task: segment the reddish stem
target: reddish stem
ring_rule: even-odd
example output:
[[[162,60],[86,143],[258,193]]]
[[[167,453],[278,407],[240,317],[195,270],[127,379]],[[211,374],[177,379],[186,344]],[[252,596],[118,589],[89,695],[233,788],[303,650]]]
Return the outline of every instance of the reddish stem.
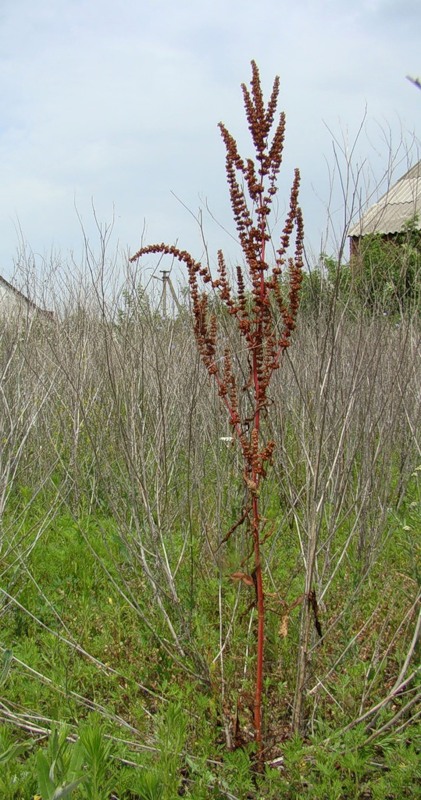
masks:
[[[254,714],[255,740],[258,746],[258,754],[260,759],[262,752],[262,702],[263,682],[264,660],[264,627],[265,619],[264,598],[262,574],[260,555],[260,532],[258,506],[258,497],[254,495],[252,505],[253,521],[252,519],[254,541],[255,577],[255,581],[257,600],[257,610],[258,616],[257,633],[256,674],[255,687]]]
[[[256,487],[252,500],[252,522],[254,545],[255,577],[258,623],[257,621],[257,630],[256,672],[255,685],[254,714],[255,740],[257,744],[259,761],[262,761],[262,705],[264,662],[265,603],[264,596],[260,549],[260,525],[258,492],[260,477],[254,462],[252,469],[252,480]],[[253,375],[255,391],[255,405],[254,425],[257,435],[257,440],[259,444],[260,424],[260,388],[257,364],[256,347],[253,353]],[[261,262],[265,261],[265,217],[261,221]],[[262,339],[262,321],[260,317],[256,333],[256,346],[260,346]],[[266,291],[263,270],[260,276],[260,295],[262,302]],[[262,195],[260,196],[260,205],[263,201]]]

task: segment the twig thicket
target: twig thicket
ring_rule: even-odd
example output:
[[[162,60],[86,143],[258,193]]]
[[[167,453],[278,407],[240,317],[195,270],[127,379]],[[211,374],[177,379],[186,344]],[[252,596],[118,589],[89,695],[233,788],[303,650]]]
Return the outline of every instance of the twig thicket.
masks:
[[[243,461],[243,475],[246,491],[246,503],[241,522],[245,521],[252,542],[253,564],[251,575],[236,573],[248,585],[254,584],[257,611],[256,666],[254,701],[254,728],[258,751],[262,753],[262,707],[264,648],[265,606],[261,555],[263,522],[259,508],[259,489],[273,454],[275,443],[272,439],[264,443],[261,428],[262,412],[267,411],[270,403],[268,392],[272,375],[280,366],[282,354],[289,345],[296,322],[303,265],[303,219],[298,201],[300,174],[296,169],[290,195],[289,209],[272,264],[268,260],[268,247],[272,240],[269,220],[278,189],[277,181],[282,161],[285,130],[285,114],[280,112],[276,122],[280,78],[275,78],[269,101],[265,106],[257,64],[252,60],[252,77],[250,91],[244,83],[242,88],[245,111],[256,157],[244,159],[239,154],[236,141],[223,123],[218,124],[226,150],[226,175],[232,210],[245,265],[236,267],[236,285],[233,289],[223,252],[218,250],[217,277],[213,278],[209,265],[198,262],[185,250],[162,243],[143,247],[130,258],[131,263],[148,254],[166,254],[177,259],[187,267],[195,337],[200,356],[209,374],[216,383],[219,396],[226,409],[230,424],[240,444]],[[236,353],[228,347],[218,350],[218,317],[209,302],[209,293],[202,286],[202,282],[216,292],[221,304],[236,321],[239,334],[245,344],[248,360],[245,378],[236,376],[233,365]],[[238,398],[245,389],[251,398],[251,409],[244,410]],[[236,523],[228,533],[224,541],[239,527]],[[288,281],[283,280],[283,271],[288,273]]]

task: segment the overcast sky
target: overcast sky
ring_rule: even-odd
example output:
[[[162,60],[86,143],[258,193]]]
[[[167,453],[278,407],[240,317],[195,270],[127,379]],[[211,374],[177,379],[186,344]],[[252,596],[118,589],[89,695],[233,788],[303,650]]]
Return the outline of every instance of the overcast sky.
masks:
[[[234,234],[224,179],[224,150],[216,125],[221,119],[238,139],[243,155],[251,155],[243,112],[240,84],[250,80],[250,59],[257,60],[266,94],[276,74],[281,78],[280,107],[287,113],[287,130],[280,196],[280,213],[284,210],[295,165],[302,173],[301,203],[304,213],[308,248],[315,252],[334,247],[332,236],[326,243],[327,205],[333,214],[336,231],[341,230],[342,210],[338,181],[330,199],[330,179],[334,166],[333,137],[351,147],[359,128],[364,124],[354,157],[355,166],[365,159],[370,170],[369,193],[388,167],[390,143],[395,159],[395,179],[407,170],[406,151],[421,131],[421,91],[404,78],[421,74],[421,0],[218,0],[0,0],[0,274],[10,280],[23,241],[40,262],[52,252],[78,257],[82,250],[81,222],[94,248],[97,240],[91,204],[101,224],[115,222],[109,247],[136,250],[145,224],[145,241],[177,242],[200,258],[201,240],[193,215],[202,207],[204,230],[212,255],[220,245],[235,260],[235,244],[216,222]],[[413,162],[421,157],[414,146],[409,157]]]

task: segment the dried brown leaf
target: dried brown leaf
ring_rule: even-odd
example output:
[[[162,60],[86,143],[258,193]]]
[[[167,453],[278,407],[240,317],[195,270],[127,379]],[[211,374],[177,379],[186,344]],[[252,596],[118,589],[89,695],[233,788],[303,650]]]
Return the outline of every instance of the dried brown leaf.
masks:
[[[285,639],[288,634],[289,615],[285,614],[281,619],[279,631],[279,635]]]
[[[252,586],[254,585],[253,577],[243,572],[237,572],[230,575],[231,579],[234,580],[238,581],[242,581],[245,585]]]

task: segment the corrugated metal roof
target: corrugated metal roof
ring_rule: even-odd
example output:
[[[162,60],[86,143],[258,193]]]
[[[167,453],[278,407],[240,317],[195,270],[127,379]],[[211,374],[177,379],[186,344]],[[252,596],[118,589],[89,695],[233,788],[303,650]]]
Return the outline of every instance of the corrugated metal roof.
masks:
[[[348,235],[352,237],[360,237],[372,233],[389,234],[396,233],[402,230],[403,224],[418,214],[418,225],[421,229],[421,160],[403,176],[385,193],[381,199],[368,210],[352,228]]]

